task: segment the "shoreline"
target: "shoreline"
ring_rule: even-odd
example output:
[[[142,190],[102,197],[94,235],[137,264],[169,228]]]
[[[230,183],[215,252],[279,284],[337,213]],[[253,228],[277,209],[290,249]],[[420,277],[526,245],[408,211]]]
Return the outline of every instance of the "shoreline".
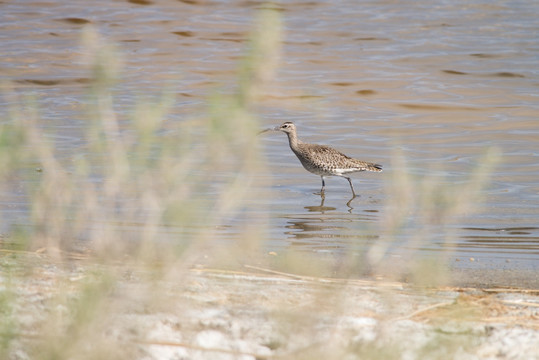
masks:
[[[539,292],[539,271],[531,269],[487,269],[483,268],[479,269],[467,268],[454,268],[450,270],[451,284],[458,287],[477,288],[490,288],[525,289]]]

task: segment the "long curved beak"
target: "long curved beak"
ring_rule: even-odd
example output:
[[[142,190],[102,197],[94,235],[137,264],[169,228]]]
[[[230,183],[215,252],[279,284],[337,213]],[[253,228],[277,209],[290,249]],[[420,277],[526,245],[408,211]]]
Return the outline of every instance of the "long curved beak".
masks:
[[[275,131],[279,131],[280,126],[276,126],[272,128],[268,128],[257,133],[257,136],[267,132]]]

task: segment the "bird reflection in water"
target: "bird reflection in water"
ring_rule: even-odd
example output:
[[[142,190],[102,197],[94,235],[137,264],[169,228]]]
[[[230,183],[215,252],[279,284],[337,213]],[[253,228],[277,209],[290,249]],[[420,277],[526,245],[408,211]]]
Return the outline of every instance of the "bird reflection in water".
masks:
[[[337,209],[334,207],[328,206],[324,206],[325,199],[325,195],[321,194],[320,197],[321,197],[321,201],[320,205],[316,206],[305,206],[304,208],[308,210],[310,212],[318,212],[323,214],[327,211],[332,211]]]
[[[321,193],[320,196],[321,200],[320,205],[310,206],[305,206],[304,208],[308,210],[310,212],[318,212],[323,214],[327,211],[331,211],[336,210],[336,207],[329,206],[325,206],[324,204],[325,200],[325,194]],[[348,212],[352,213],[353,208],[354,209],[355,208],[351,206],[352,201],[355,199],[359,198],[359,195],[355,195],[345,204],[349,207]]]

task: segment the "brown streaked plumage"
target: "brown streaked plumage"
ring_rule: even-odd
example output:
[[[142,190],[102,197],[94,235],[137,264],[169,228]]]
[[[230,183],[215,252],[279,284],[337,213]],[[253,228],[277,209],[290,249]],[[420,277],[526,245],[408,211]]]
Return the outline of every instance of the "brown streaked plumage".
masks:
[[[352,158],[328,146],[322,145],[305,143],[298,139],[297,135],[296,126],[291,122],[286,122],[281,125],[274,128],[262,131],[262,132],[271,131],[281,131],[287,134],[289,141],[290,148],[298,158],[305,169],[314,174],[321,176],[322,182],[322,187],[320,193],[323,194],[325,187],[325,176],[338,176],[346,178],[349,182],[354,198],[356,195],[350,178],[344,174],[365,171],[373,171],[378,172],[382,171],[382,165],[367,162]]]

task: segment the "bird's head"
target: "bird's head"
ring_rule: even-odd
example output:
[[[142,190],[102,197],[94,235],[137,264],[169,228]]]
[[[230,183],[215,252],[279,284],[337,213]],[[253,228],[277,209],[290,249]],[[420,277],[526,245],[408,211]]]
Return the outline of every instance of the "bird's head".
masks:
[[[281,131],[287,133],[292,133],[296,131],[296,129],[295,125],[291,122],[286,122],[281,125],[276,127],[275,130],[277,131]]]
[[[296,131],[296,129],[295,125],[291,122],[286,122],[282,124],[282,125],[267,129],[259,132],[259,135],[266,132],[271,131],[281,131],[287,133],[287,134],[292,133]]]

